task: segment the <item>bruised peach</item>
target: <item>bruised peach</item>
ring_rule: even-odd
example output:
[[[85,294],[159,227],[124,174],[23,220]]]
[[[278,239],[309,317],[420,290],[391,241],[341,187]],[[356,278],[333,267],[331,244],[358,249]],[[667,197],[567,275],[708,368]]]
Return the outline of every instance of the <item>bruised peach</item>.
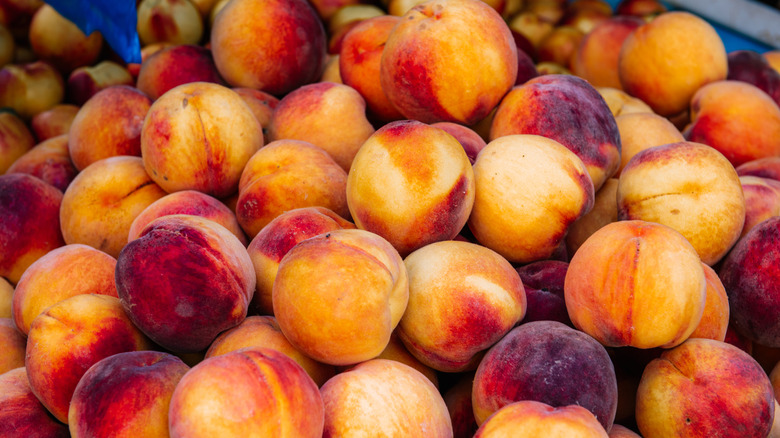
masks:
[[[37,114],[30,120],[30,127],[33,133],[39,142],[68,133],[73,120],[81,107],[70,104],[58,104],[47,110]]]
[[[628,35],[645,22],[639,18],[628,16],[615,16],[600,23],[583,37],[572,60],[572,71],[578,76],[586,80],[596,87],[610,87],[620,89],[621,85],[618,70],[618,59],[623,42]]]
[[[137,88],[153,101],[157,99],[169,90],[183,84],[194,82],[206,82],[222,84],[222,80],[219,75],[210,50],[200,46],[183,44],[165,47],[151,55],[141,64],[137,80]]]
[[[41,403],[31,389],[26,368],[20,367],[0,375],[0,435],[8,437],[43,438],[67,438],[71,436],[67,425],[56,420]]]
[[[0,175],[7,172],[14,162],[32,148],[35,144],[35,139],[23,120],[11,112],[0,113]]]
[[[520,436],[564,436],[568,438],[608,438],[606,431],[591,412],[581,406],[573,405],[554,407],[544,403],[530,400],[525,400],[509,404],[500,409],[483,423],[477,431],[473,438],[498,438]]]
[[[91,64],[99,57],[103,44],[103,38],[99,31],[86,36],[73,22],[59,14],[52,6],[45,5],[37,10],[31,21],[29,31],[29,40],[31,48],[39,58],[51,64],[62,72],[66,74],[78,67]]]
[[[77,169],[71,160],[68,145],[68,134],[59,135],[42,141],[19,158],[8,168],[7,173],[26,173],[37,177],[64,192],[78,173]]]
[[[86,66],[77,68],[68,76],[67,83],[67,88],[68,100],[78,105],[82,105],[86,102],[93,96],[102,90],[114,86],[124,85],[129,86],[135,86],[135,80],[128,70],[124,67],[112,61],[103,61],[93,66]]]

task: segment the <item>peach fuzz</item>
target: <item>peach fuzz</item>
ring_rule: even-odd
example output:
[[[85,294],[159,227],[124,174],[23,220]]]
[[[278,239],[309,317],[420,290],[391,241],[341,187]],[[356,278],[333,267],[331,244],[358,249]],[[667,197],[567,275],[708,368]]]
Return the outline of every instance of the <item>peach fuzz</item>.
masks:
[[[383,238],[367,231],[342,229],[319,235],[303,241],[291,249],[281,261],[273,287],[273,309],[280,327],[292,345],[311,358],[324,363],[336,365],[350,365],[376,357],[385,349],[406,308],[409,296],[408,276],[402,260],[397,251]]]
[[[596,87],[596,89],[605,101],[610,109],[614,117],[617,117],[621,115],[635,113],[653,113],[653,110],[645,103],[640,99],[631,96],[619,89],[610,87]]]
[[[255,274],[245,247],[230,231],[213,221],[199,216],[176,214],[156,218],[142,230],[138,238],[128,243],[118,256],[115,274],[117,291],[123,307],[135,324],[153,340],[163,347],[175,352],[195,352],[206,349],[220,332],[238,325],[247,315],[249,303],[255,290]]]
[[[64,192],[75,177],[78,172],[71,160],[68,148],[68,138],[67,133],[41,142],[16,160],[8,169],[6,173],[25,173],[37,177]]]
[[[229,196],[238,189],[238,182],[244,167],[251,156],[264,145],[262,128],[248,106],[237,93],[221,85],[204,82],[194,82],[175,87],[156,100],[151,106],[143,123],[141,135],[141,150],[144,167],[152,179],[167,192],[186,190],[197,190],[218,198]]]
[[[349,216],[346,191],[347,173],[331,157],[326,151],[310,143],[296,140],[278,140],[270,143],[254,154],[244,167],[239,184],[239,192],[235,209],[238,222],[250,238],[254,238],[266,225],[281,214],[298,208],[318,206],[328,208],[344,218]]]
[[[433,438],[453,436],[452,426],[446,404],[436,387],[422,374],[414,368],[396,361],[383,359],[374,359],[359,364],[333,377],[320,388],[324,404],[325,412],[324,437],[347,436],[424,436]]]
[[[354,225],[329,209],[322,207],[305,207],[284,212],[275,218],[259,231],[250,243],[247,249],[255,270],[257,281],[256,290],[252,300],[253,310],[265,315],[274,315],[272,295],[273,286],[281,260],[294,246],[304,240],[317,235],[340,229],[355,229]]]
[[[79,381],[90,366],[102,359],[118,353],[151,349],[153,345],[130,320],[123,309],[119,299],[111,296],[91,294],[81,294],[66,299],[48,308],[32,321],[28,337],[25,362],[32,391],[49,411],[60,421],[67,423],[69,405],[74,391]]]
[[[10,437],[41,438],[67,438],[71,436],[67,425],[56,420],[41,403],[32,391],[30,387],[26,368],[20,367],[0,375],[0,435]]]
[[[704,263],[712,265],[720,260],[736,242],[743,228],[746,211],[744,195],[737,173],[725,156],[711,147],[697,143],[684,141],[649,148],[637,153],[624,168],[620,176],[617,194],[618,220],[643,220],[664,224],[681,233],[693,246]]]
[[[135,86],[135,79],[125,67],[112,61],[103,61],[93,66],[86,66],[75,69],[68,77],[66,87],[69,101],[81,106],[93,96],[102,90],[114,86],[124,85],[127,86]]]
[[[497,253],[487,248],[473,243],[453,241],[443,241],[429,244],[411,253],[404,261],[409,280],[409,302],[397,330],[398,336],[413,355],[427,366],[443,372],[457,372],[475,369],[485,350],[497,342],[524,317],[526,310],[526,299],[523,284],[517,272],[509,262]]]
[[[336,374],[335,366],[320,363],[308,357],[292,346],[282,332],[274,316],[260,316],[254,315],[248,317],[238,325],[221,333],[211,344],[205,354],[205,359],[222,355],[248,347],[259,347],[272,349],[287,355],[303,368],[315,383],[319,387]]]
[[[389,100],[406,118],[428,123],[447,121],[471,125],[484,118],[492,110],[515,83],[518,69],[517,50],[508,26],[496,10],[479,0],[433,0],[415,6],[403,16],[388,38],[383,51],[380,72],[381,85]]]
[[[12,318],[1,317],[0,320],[0,349],[3,353],[0,357],[0,375],[9,371],[20,367],[24,367],[25,363],[26,338],[17,328]]]
[[[261,348],[245,348],[237,351],[207,359],[195,366],[181,379],[172,396],[169,414],[170,438],[186,437],[191,438],[225,436],[271,436],[283,438],[318,438],[323,436],[324,411],[322,398],[315,383],[295,361],[284,354],[271,349]]]
[[[359,150],[348,176],[346,187],[347,204],[356,226],[380,235],[389,241],[402,256],[433,242],[453,239],[467,222],[474,200],[474,172],[464,149],[456,139],[445,131],[417,121],[403,120],[386,124],[367,140]]]
[[[650,147],[685,141],[683,134],[666,118],[653,113],[631,113],[619,115],[615,119],[620,133],[621,143],[621,164],[615,175],[616,179],[631,158],[639,152]]]
[[[13,318],[12,303],[14,291],[15,287],[4,278],[0,276],[0,318]]]
[[[69,73],[76,68],[91,64],[99,57],[103,44],[103,38],[99,31],[86,35],[72,22],[58,13],[54,8],[48,5],[44,5],[38,9],[32,18],[29,29],[29,40],[30,46],[39,59],[49,63],[65,74]]]
[[[441,129],[453,136],[460,143],[471,163],[473,165],[479,152],[486,146],[485,140],[471,128],[456,123],[448,122],[438,122],[430,125],[432,126]]]
[[[745,198],[746,214],[744,226],[741,233],[740,238],[745,236],[751,229],[763,221],[772,217],[780,215],[780,181],[768,178],[764,178],[756,176],[740,176],[740,180]]]
[[[705,305],[701,321],[689,338],[703,338],[724,341],[726,336],[729,322],[729,305],[727,293],[715,270],[705,264],[701,264],[704,271],[706,283],[706,294]]]
[[[619,181],[617,178],[609,178],[595,194],[593,208],[587,213],[570,225],[565,239],[566,247],[569,255],[573,255],[589,236],[607,224],[618,221],[617,196],[617,192]]]
[[[706,280],[701,261],[693,247],[680,233],[665,225],[637,220],[616,222],[606,225],[588,238],[570,260],[564,284],[565,299],[569,315],[576,328],[592,336],[607,347],[630,346],[643,349],[658,347],[669,348],[680,344],[693,332],[701,321],[706,299]],[[664,312],[658,312],[657,308],[664,308]]]
[[[727,55],[723,42],[713,27],[702,18],[684,11],[672,11],[658,16],[650,22],[639,27],[625,39],[621,49],[618,67],[620,81],[624,90],[629,94],[643,100],[657,113],[662,116],[673,116],[684,111],[697,90],[708,83],[725,79],[727,75]],[[661,82],[657,78],[665,78]]]
[[[0,175],[4,174],[13,164],[16,160],[32,148],[35,144],[35,140],[32,134],[23,120],[11,112],[2,112],[0,115]]]
[[[82,170],[91,164],[102,159],[120,155],[141,156],[141,129],[152,102],[145,94],[130,86],[118,85],[101,91],[91,98],[81,107],[73,120],[68,135],[68,145],[71,158],[77,169]]]
[[[622,89],[618,73],[618,58],[623,42],[628,35],[645,22],[638,17],[624,16],[614,16],[597,25],[583,37],[572,60],[572,71],[578,76],[586,80],[596,87],[608,87]]]
[[[128,234],[128,242],[137,239],[145,227],[156,218],[176,214],[185,214],[199,216],[213,221],[223,226],[234,235],[245,247],[248,243],[247,238],[240,226],[233,211],[217,199],[198,191],[186,190],[179,192],[175,192],[164,196],[146,207],[132,222]]]
[[[49,64],[42,61],[37,61],[23,64],[9,64],[0,69],[0,107],[11,107],[23,120],[28,120],[39,113],[50,109],[62,102],[65,92],[63,76]]]
[[[684,131],[685,138],[691,141],[706,144],[721,152],[735,166],[760,158],[780,156],[780,107],[764,92],[753,85],[739,81],[719,81],[702,87],[694,94],[690,103],[691,113],[691,123]]]
[[[762,177],[780,181],[780,156],[774,157],[767,157],[749,161],[742,164],[736,167],[736,170],[739,176],[749,176],[747,175]]]
[[[185,0],[139,0],[137,8],[137,32],[142,46],[162,42],[178,44],[198,44],[201,40],[204,33],[202,17],[198,9],[192,2]]]
[[[210,41],[216,65],[220,74],[231,86],[253,88],[278,96],[284,95],[319,78],[323,68],[326,54],[326,34],[322,22],[309,2],[302,0],[240,0],[227,3],[215,18],[211,31]],[[264,20],[258,20],[257,16],[262,16]]]
[[[166,194],[147,174],[140,157],[124,156],[115,156],[98,161],[87,167],[76,176],[66,190],[62,198],[62,206],[59,211],[62,232],[65,242],[69,244],[80,243],[88,245],[116,257],[127,242],[128,231],[135,217],[151,204]]]
[[[775,402],[770,380],[758,363],[745,352],[726,343],[708,339],[690,339],[681,345],[662,354],[660,358],[649,363],[642,374],[637,394],[636,420],[643,437],[649,438],[674,436],[707,437],[720,435],[726,437],[768,436],[773,421]]]
[[[210,50],[200,46],[183,44],[164,47],[152,54],[141,64],[137,79],[136,87],[153,101],[157,99],[169,90],[183,84],[194,82],[208,82],[223,85],[223,81],[219,75]]]
[[[109,255],[86,245],[78,244],[71,244],[52,250],[32,264],[23,274],[16,287],[13,299],[13,312],[16,325],[23,334],[27,335],[35,318],[47,308],[63,300],[79,294],[97,294],[117,297],[114,275],[116,260]]]
[[[535,437],[599,438],[608,438],[609,436],[604,428],[598,422],[592,413],[586,409],[576,405],[564,406],[555,408],[543,403],[528,400],[517,402],[507,405],[490,417],[477,431],[473,438],[508,438],[520,436]]]
[[[68,133],[73,120],[81,107],[70,104],[58,104],[47,110],[39,113],[30,119],[30,127],[33,134],[39,142]]]
[[[0,255],[0,275],[13,284],[17,283],[26,269],[34,262],[52,250],[65,244],[60,227],[59,216],[63,195],[57,188],[32,175],[15,173],[0,175],[0,242],[4,248]]]
[[[468,222],[469,228],[478,242],[499,253],[513,263],[526,263],[549,258],[562,243],[569,226],[592,208],[594,201],[594,189],[586,167],[573,152],[554,140],[536,135],[507,135],[491,141],[479,155],[473,167],[476,185],[475,201]]]
[[[116,354],[98,361],[85,372],[75,389],[68,412],[68,423],[72,437],[119,438],[131,438],[135,437],[162,438],[168,437],[168,412],[173,392],[180,379],[191,369],[177,357],[165,352],[149,351],[136,351]]]

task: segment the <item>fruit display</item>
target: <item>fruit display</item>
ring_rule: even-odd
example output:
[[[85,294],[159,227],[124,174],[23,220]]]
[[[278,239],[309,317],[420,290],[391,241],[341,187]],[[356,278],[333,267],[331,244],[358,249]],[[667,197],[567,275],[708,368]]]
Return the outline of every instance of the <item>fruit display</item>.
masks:
[[[731,47],[713,22],[658,0],[137,0],[130,45],[110,30],[127,31],[113,9],[94,33],[83,28],[107,0],[50,0],[0,0],[0,437],[406,437],[480,438],[614,437],[780,437],[780,81],[780,48]],[[91,5],[83,17],[71,18],[72,4]]]

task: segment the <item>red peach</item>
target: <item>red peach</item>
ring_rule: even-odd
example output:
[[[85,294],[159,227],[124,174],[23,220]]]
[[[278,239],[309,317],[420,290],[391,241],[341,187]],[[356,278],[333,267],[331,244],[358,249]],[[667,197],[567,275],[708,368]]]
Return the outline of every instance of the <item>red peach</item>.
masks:
[[[153,101],[157,99],[169,90],[181,85],[193,82],[207,82],[219,84],[224,84],[216,68],[211,51],[203,47],[185,44],[163,47],[158,51],[148,56],[141,65],[137,78],[137,88],[144,93]]]
[[[535,321],[546,320],[558,321],[569,326],[573,326],[566,308],[564,296],[564,281],[568,266],[567,262],[555,260],[542,260],[525,265],[516,269],[523,283],[527,300],[527,312],[521,323],[526,323]]]
[[[780,106],[780,72],[774,70],[769,63],[765,56],[753,50],[735,50],[727,54],[728,64],[728,75],[726,79],[746,82],[756,86],[767,94]]]
[[[448,409],[453,429],[453,438],[472,438],[479,427],[474,417],[472,399],[473,373],[467,373],[457,380],[455,384],[443,393],[443,398]]]
[[[780,181],[772,179],[755,176],[740,176],[740,180],[745,198],[746,214],[745,223],[741,233],[740,238],[745,236],[751,229],[763,221],[772,217],[780,215]]]
[[[717,274],[712,268],[705,264],[703,266],[706,283],[706,294],[705,305],[702,318],[699,324],[689,337],[692,338],[703,338],[724,341],[729,323],[729,305],[727,293],[722,283]]]
[[[41,142],[53,137],[59,136],[68,133],[73,120],[79,110],[79,106],[68,104],[59,104],[45,111],[39,113],[32,118],[30,122],[31,129],[38,141]]]
[[[18,158],[8,169],[7,173],[26,173],[39,178],[64,192],[75,177],[78,171],[71,161],[68,146],[68,135],[64,134],[43,141]]]
[[[26,369],[22,367],[0,374],[0,436],[10,437],[39,438],[67,438],[71,436],[67,425],[56,420],[41,403],[31,390]]]

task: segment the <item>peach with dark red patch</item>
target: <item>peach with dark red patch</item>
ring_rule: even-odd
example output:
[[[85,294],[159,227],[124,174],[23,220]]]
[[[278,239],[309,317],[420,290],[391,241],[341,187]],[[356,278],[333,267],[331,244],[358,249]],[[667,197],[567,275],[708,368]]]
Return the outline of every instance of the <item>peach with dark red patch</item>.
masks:
[[[572,326],[565,304],[564,291],[564,281],[568,266],[567,262],[556,260],[542,260],[522,266],[516,269],[522,281],[527,301],[527,312],[521,323],[545,320],[557,321],[567,325]]]
[[[622,89],[618,72],[618,59],[623,42],[628,35],[645,22],[638,17],[626,16],[614,16],[597,25],[582,38],[571,63],[573,73],[586,80],[595,87],[608,87]]]
[[[780,72],[773,69],[764,55],[758,52],[751,50],[735,50],[727,54],[728,64],[728,74],[726,79],[746,82],[754,85],[766,93],[780,106]]]
[[[91,64],[99,57],[103,44],[103,38],[99,31],[87,35],[71,21],[61,15],[51,6],[47,4],[40,7],[36,12],[31,21],[28,35],[30,46],[39,59],[49,63],[66,75],[76,68]]]
[[[430,125],[443,130],[456,138],[463,148],[472,165],[475,163],[478,153],[487,145],[484,139],[472,129],[456,123],[448,122],[437,122]]]
[[[443,398],[448,409],[453,429],[453,438],[472,438],[479,427],[474,417],[472,399],[473,373],[466,373],[459,378],[456,383],[443,393]]]
[[[137,7],[137,30],[140,41],[143,46],[155,43],[164,42],[178,44],[199,44],[204,33],[203,22],[200,12],[194,4],[187,0],[141,0]]]
[[[137,79],[137,88],[152,100],[156,100],[169,90],[183,84],[194,82],[207,82],[219,84],[223,84],[216,67],[210,50],[201,46],[184,44],[165,47],[151,55],[141,64]]]
[[[4,112],[0,114],[0,175],[6,172],[11,165],[20,157],[32,148],[36,144],[32,134],[23,120],[11,112]]]
[[[751,229],[763,221],[772,217],[780,215],[780,181],[772,179],[755,176],[740,176],[740,180],[745,198],[746,213],[745,218],[745,223],[741,233],[740,237],[744,237]]]
[[[26,120],[61,103],[65,94],[65,89],[62,75],[49,64],[41,61],[22,64],[9,64],[0,69],[0,107],[8,107],[12,109],[22,118]]]
[[[477,431],[474,438],[483,438],[513,436],[564,436],[568,438],[608,438],[606,431],[593,414],[584,407],[573,405],[553,407],[545,403],[535,401],[525,400],[509,404],[500,409],[481,426]]]
[[[73,120],[81,107],[70,104],[58,104],[47,110],[36,114],[30,121],[30,127],[35,137],[39,142],[68,133]]]
[[[243,245],[230,231],[213,221],[197,216],[177,214],[161,217],[149,223],[141,232],[138,238],[128,243],[118,257],[115,275],[117,291],[123,306],[135,324],[154,341],[172,352],[195,352],[207,348],[220,332],[235,326],[246,317],[249,303],[255,288],[255,276],[251,261]]]
[[[135,79],[126,68],[112,61],[103,61],[93,66],[86,66],[75,69],[68,77],[66,86],[67,90],[68,100],[80,106],[86,102],[93,96],[102,90],[114,86],[124,85],[132,87],[135,86]]]
[[[32,391],[30,387],[26,368],[20,367],[0,375],[0,435],[9,437],[42,438],[67,438],[71,436],[67,425],[56,420],[41,403]]]

